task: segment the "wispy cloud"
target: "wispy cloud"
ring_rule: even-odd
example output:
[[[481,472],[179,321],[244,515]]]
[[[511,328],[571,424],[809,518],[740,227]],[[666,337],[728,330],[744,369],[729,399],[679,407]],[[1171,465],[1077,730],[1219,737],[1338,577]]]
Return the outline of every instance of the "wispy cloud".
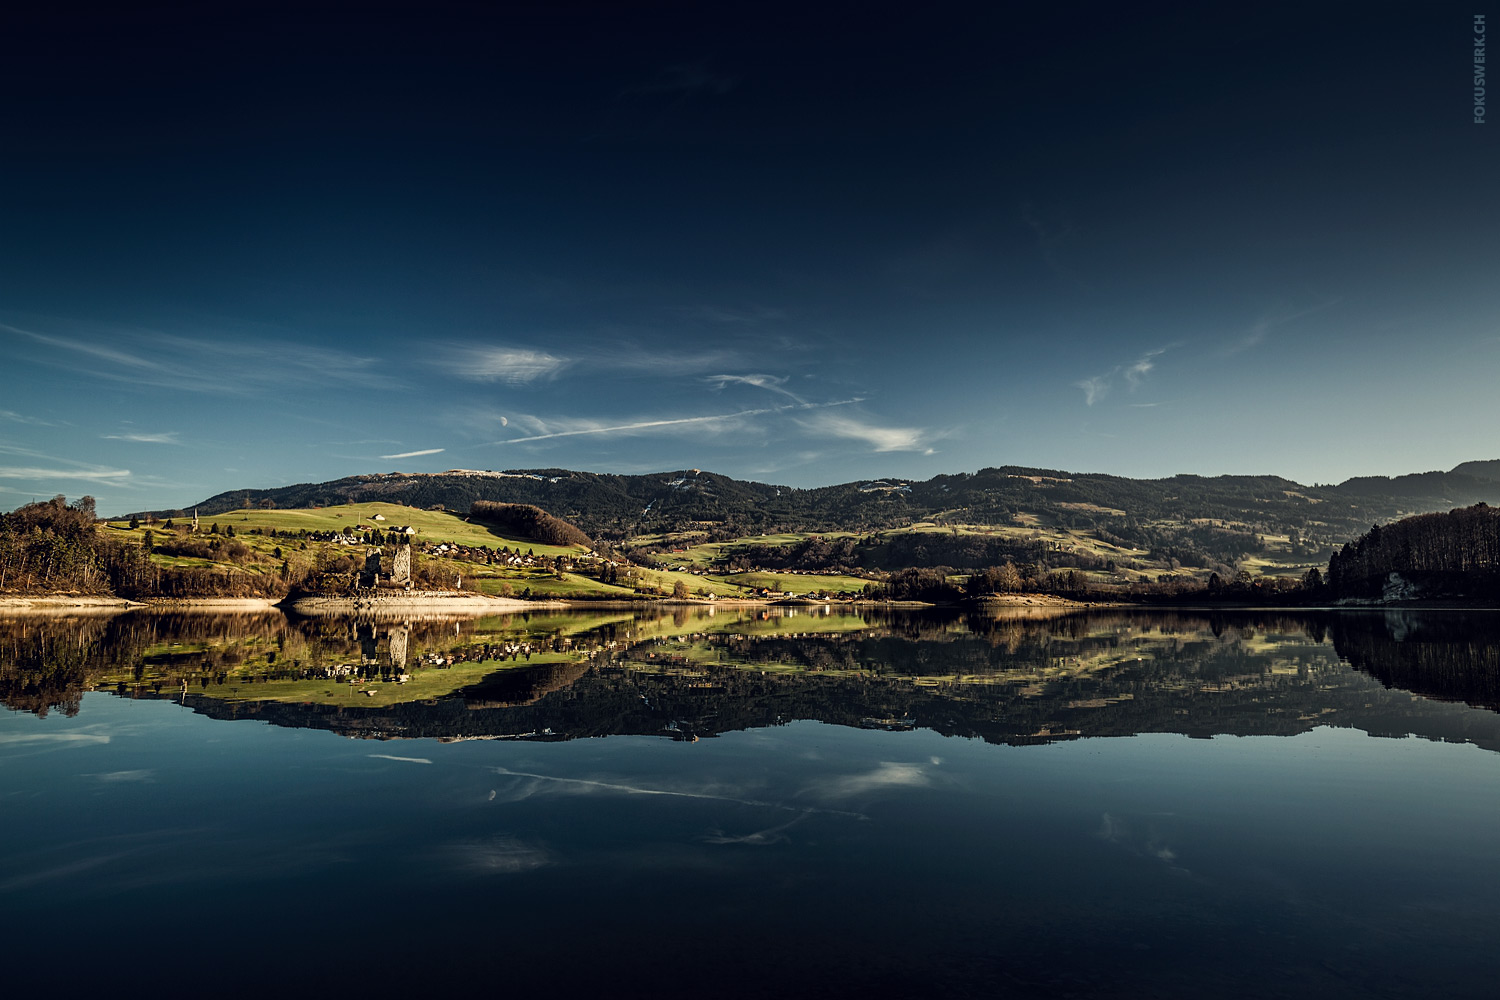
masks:
[[[692,351],[683,349],[655,350],[622,339],[617,333],[609,332],[607,345],[602,344],[582,355],[563,355],[550,350],[520,345],[453,344],[438,350],[430,363],[453,376],[476,382],[495,382],[519,386],[546,383],[563,377],[606,372],[614,376],[626,374],[664,377],[697,373],[736,366],[740,360],[736,351],[725,348]],[[597,332],[593,339],[603,339],[605,335]]]
[[[477,381],[502,382],[517,385],[554,378],[574,362],[570,359],[544,351],[526,348],[498,346],[450,347],[439,362],[455,375]]]
[[[1149,350],[1140,355],[1135,361],[1124,365],[1117,365],[1106,373],[1082,379],[1073,383],[1073,387],[1081,389],[1084,393],[1086,406],[1091,406],[1106,397],[1112,389],[1116,377],[1123,377],[1128,389],[1133,392],[1142,385],[1147,377],[1156,367],[1156,359],[1169,350],[1170,346]]]
[[[293,341],[270,340],[239,334],[197,338],[150,331],[126,330],[97,331],[89,336],[71,336],[24,329],[0,322],[0,333],[21,348],[30,348],[25,359],[81,375],[147,388],[165,388],[217,394],[249,395],[290,386],[355,386],[393,388],[401,383],[379,372],[379,360]]]
[[[447,449],[442,448],[432,448],[379,456],[382,460],[386,460],[410,458],[442,453]]]
[[[1257,347],[1264,342],[1277,327],[1331,307],[1338,303],[1339,299],[1332,299],[1318,305],[1297,311],[1273,313],[1260,318],[1223,349],[1223,354],[1231,356]]]
[[[53,422],[7,410],[0,409],[0,420],[29,425],[42,426],[60,426]]]
[[[102,439],[142,443],[180,445],[178,438],[179,431],[157,433],[125,432],[114,434],[101,435]]]
[[[1123,375],[1131,391],[1137,388],[1146,375],[1150,373],[1155,366],[1154,358],[1164,353],[1167,348],[1159,348],[1145,353],[1134,362],[1124,367]]]
[[[786,408],[762,408],[738,411],[733,413],[662,419],[645,419],[613,424],[602,421],[576,420],[564,421],[577,426],[491,442],[497,445],[514,444],[570,437],[594,435],[632,434],[650,431],[702,429],[716,428],[747,417],[773,413]]]
[[[427,758],[401,756],[379,753],[366,755],[371,758],[376,758],[400,762],[406,762],[422,764],[432,764],[433,762]]]
[[[724,389],[727,385],[747,385],[763,389],[783,395],[800,403],[805,400],[783,387],[789,378],[782,376],[774,376],[766,374],[753,374],[741,375],[719,374],[706,376],[704,380],[716,391]]]
[[[1079,233],[1079,228],[1069,220],[1045,216],[1033,203],[1025,202],[1020,207],[1021,219],[1034,233],[1038,250],[1044,261],[1055,274],[1074,284],[1083,285],[1076,274],[1062,263],[1062,252]]]
[[[67,469],[31,467],[0,466],[0,479],[10,479],[32,481],[65,480],[72,481],[86,481],[118,486],[121,481],[130,477],[132,473],[127,469],[113,469],[97,466]]]
[[[685,309],[684,313],[688,318],[716,324],[735,325],[757,325],[762,323],[779,321],[786,319],[786,314],[783,310],[763,307],[754,307],[746,309],[711,306],[698,306]]]
[[[1086,378],[1072,384],[1076,387],[1082,389],[1085,395],[1085,402],[1087,406],[1092,406],[1099,400],[1103,398],[1108,394],[1113,373],[1105,375]]]
[[[722,432],[742,428],[751,418],[853,404],[859,400],[851,399],[821,403],[802,402],[772,407],[751,408],[727,413],[665,418],[643,418],[620,422],[574,418],[545,420],[532,416],[517,416],[516,423],[531,430],[529,434],[490,443],[497,445],[515,444],[572,437],[602,435],[628,435],[645,433]]]
[[[27,448],[0,442],[0,454],[53,464],[49,466],[34,464],[15,466],[0,466],[0,480],[11,479],[30,481],[90,481],[117,487],[129,485],[132,475],[131,470],[115,469],[53,456]]]
[[[919,428],[895,427],[883,427],[843,415],[823,413],[801,422],[804,427],[814,432],[870,444],[875,452],[919,451],[931,455],[934,451],[930,446],[928,432]]]

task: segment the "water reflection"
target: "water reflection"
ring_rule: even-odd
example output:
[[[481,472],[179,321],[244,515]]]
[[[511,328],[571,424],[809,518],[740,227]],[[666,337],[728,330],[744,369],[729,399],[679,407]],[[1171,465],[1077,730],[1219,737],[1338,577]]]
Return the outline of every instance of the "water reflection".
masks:
[[[653,995],[688,984],[716,996],[1164,996],[1492,996],[1500,871],[1491,837],[1500,816],[1500,760],[1462,741],[1500,750],[1492,703],[1493,618],[1475,615],[1110,613],[1038,618],[886,613],[791,615],[677,610],[454,620],[296,620],[274,615],[25,619],[0,625],[1,752],[6,847],[0,854],[0,933],[27,959],[6,980],[18,994],[52,988],[65,968],[70,993],[118,989],[119,965],[76,961],[86,942],[109,941],[120,955],[171,954],[130,968],[132,983],[169,992],[200,981],[228,994],[421,992],[507,988],[553,995]],[[313,945],[275,945],[274,961],[227,958],[212,928],[290,928]],[[441,740],[356,743],[305,727],[356,737],[437,737]],[[178,940],[185,913],[210,936]],[[1288,738],[1189,740],[1227,732]]]
[[[658,734],[686,740],[802,719],[892,731],[919,728],[1006,744],[1044,743],[1086,736],[1148,733],[1290,735],[1321,725],[1352,726],[1375,734],[1415,734],[1500,749],[1500,726],[1491,712],[1466,712],[1434,699],[1500,709],[1500,616],[1481,613],[1268,614],[1116,612],[1055,615],[966,615],[878,610],[678,610],[663,612],[558,613],[473,619],[299,619],[276,613],[27,617],[0,623],[0,700],[17,711],[77,713],[83,692],[102,689],[124,697],[173,699],[215,718],[257,717],[281,725],[331,729],[349,736],[558,739],[617,734]]]

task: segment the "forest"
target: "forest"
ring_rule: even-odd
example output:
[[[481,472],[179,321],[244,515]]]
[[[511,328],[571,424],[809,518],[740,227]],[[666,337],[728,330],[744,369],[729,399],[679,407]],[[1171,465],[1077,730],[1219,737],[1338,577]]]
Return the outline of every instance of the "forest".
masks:
[[[1336,598],[1375,598],[1385,596],[1390,589],[1405,584],[1424,597],[1500,598],[1500,510],[1482,503],[1466,508],[1416,516],[1372,528],[1361,537],[1343,546],[1330,560],[1326,585]],[[1392,581],[1393,573],[1402,580]]]

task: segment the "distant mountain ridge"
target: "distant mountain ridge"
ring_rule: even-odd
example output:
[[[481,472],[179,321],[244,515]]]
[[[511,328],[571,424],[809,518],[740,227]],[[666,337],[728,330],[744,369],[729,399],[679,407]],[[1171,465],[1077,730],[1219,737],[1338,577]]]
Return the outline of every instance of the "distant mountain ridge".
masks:
[[[1483,461],[1471,461],[1462,463],[1450,471],[1455,474],[1465,475],[1484,480],[1500,482],[1500,459]]]
[[[1288,532],[1340,542],[1357,536],[1374,523],[1483,502],[1500,505],[1500,460],[1467,462],[1453,469],[1394,477],[1356,477],[1334,486],[1307,486],[1277,476],[1179,476],[1150,480],[1007,465],[919,480],[888,478],[804,489],[737,479],[696,469],[641,475],[619,475],[556,469],[369,474],[275,488],[227,491],[193,505],[204,516],[267,503],[284,509],[374,501],[465,511],[476,501],[532,504],[597,536],[607,537],[701,528],[731,536],[776,531],[866,531],[934,519],[955,523],[1014,523],[1029,516],[1072,527],[1104,527],[1125,538],[1138,522],[1216,522],[1247,531]],[[182,516],[183,510],[161,510],[138,515]]]

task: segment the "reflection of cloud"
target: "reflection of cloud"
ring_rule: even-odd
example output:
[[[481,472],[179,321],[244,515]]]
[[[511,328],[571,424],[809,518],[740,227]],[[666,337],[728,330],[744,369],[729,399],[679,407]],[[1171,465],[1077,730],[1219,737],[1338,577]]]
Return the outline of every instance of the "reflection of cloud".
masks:
[[[0,734],[0,744],[32,744],[109,743],[111,738],[108,734],[74,732],[64,733],[34,733]]]
[[[707,843],[721,845],[765,846],[789,840],[782,832],[806,818],[805,812],[782,824],[748,834],[735,836],[727,835],[720,830],[715,830],[714,833],[704,838]]]
[[[508,874],[531,870],[554,863],[548,851],[511,838],[495,838],[490,840],[455,843],[440,848],[439,854],[448,866],[471,874]]]
[[[666,789],[591,779],[567,778],[495,768],[495,773],[505,776],[530,780],[521,782],[503,795],[503,801],[517,801],[545,791],[572,795],[609,794],[655,796],[721,801],[744,805],[780,809],[803,813],[828,813],[863,818],[860,814],[833,810],[815,809],[745,798],[737,789],[713,786],[709,789]]]
[[[102,782],[151,782],[154,778],[154,771],[150,769],[135,769],[93,774],[85,776],[93,777]]]
[[[425,758],[398,756],[386,754],[368,754],[367,757],[385,759],[394,761],[427,764],[432,764],[432,760]]]
[[[1176,871],[1187,872],[1175,863],[1178,857],[1176,851],[1163,843],[1155,830],[1150,828],[1145,836],[1136,835],[1129,825],[1120,819],[1107,812],[1102,814],[1101,825],[1094,835],[1105,841],[1120,846],[1131,852],[1160,860]]]
[[[844,798],[889,788],[914,787],[927,787],[931,780],[920,765],[883,762],[874,770],[863,774],[823,779],[813,783],[810,788],[815,794],[829,798]]]
[[[0,893],[13,891],[48,882],[71,877],[98,867],[125,856],[124,852],[94,856],[81,859],[57,866],[28,872],[0,881]]]

